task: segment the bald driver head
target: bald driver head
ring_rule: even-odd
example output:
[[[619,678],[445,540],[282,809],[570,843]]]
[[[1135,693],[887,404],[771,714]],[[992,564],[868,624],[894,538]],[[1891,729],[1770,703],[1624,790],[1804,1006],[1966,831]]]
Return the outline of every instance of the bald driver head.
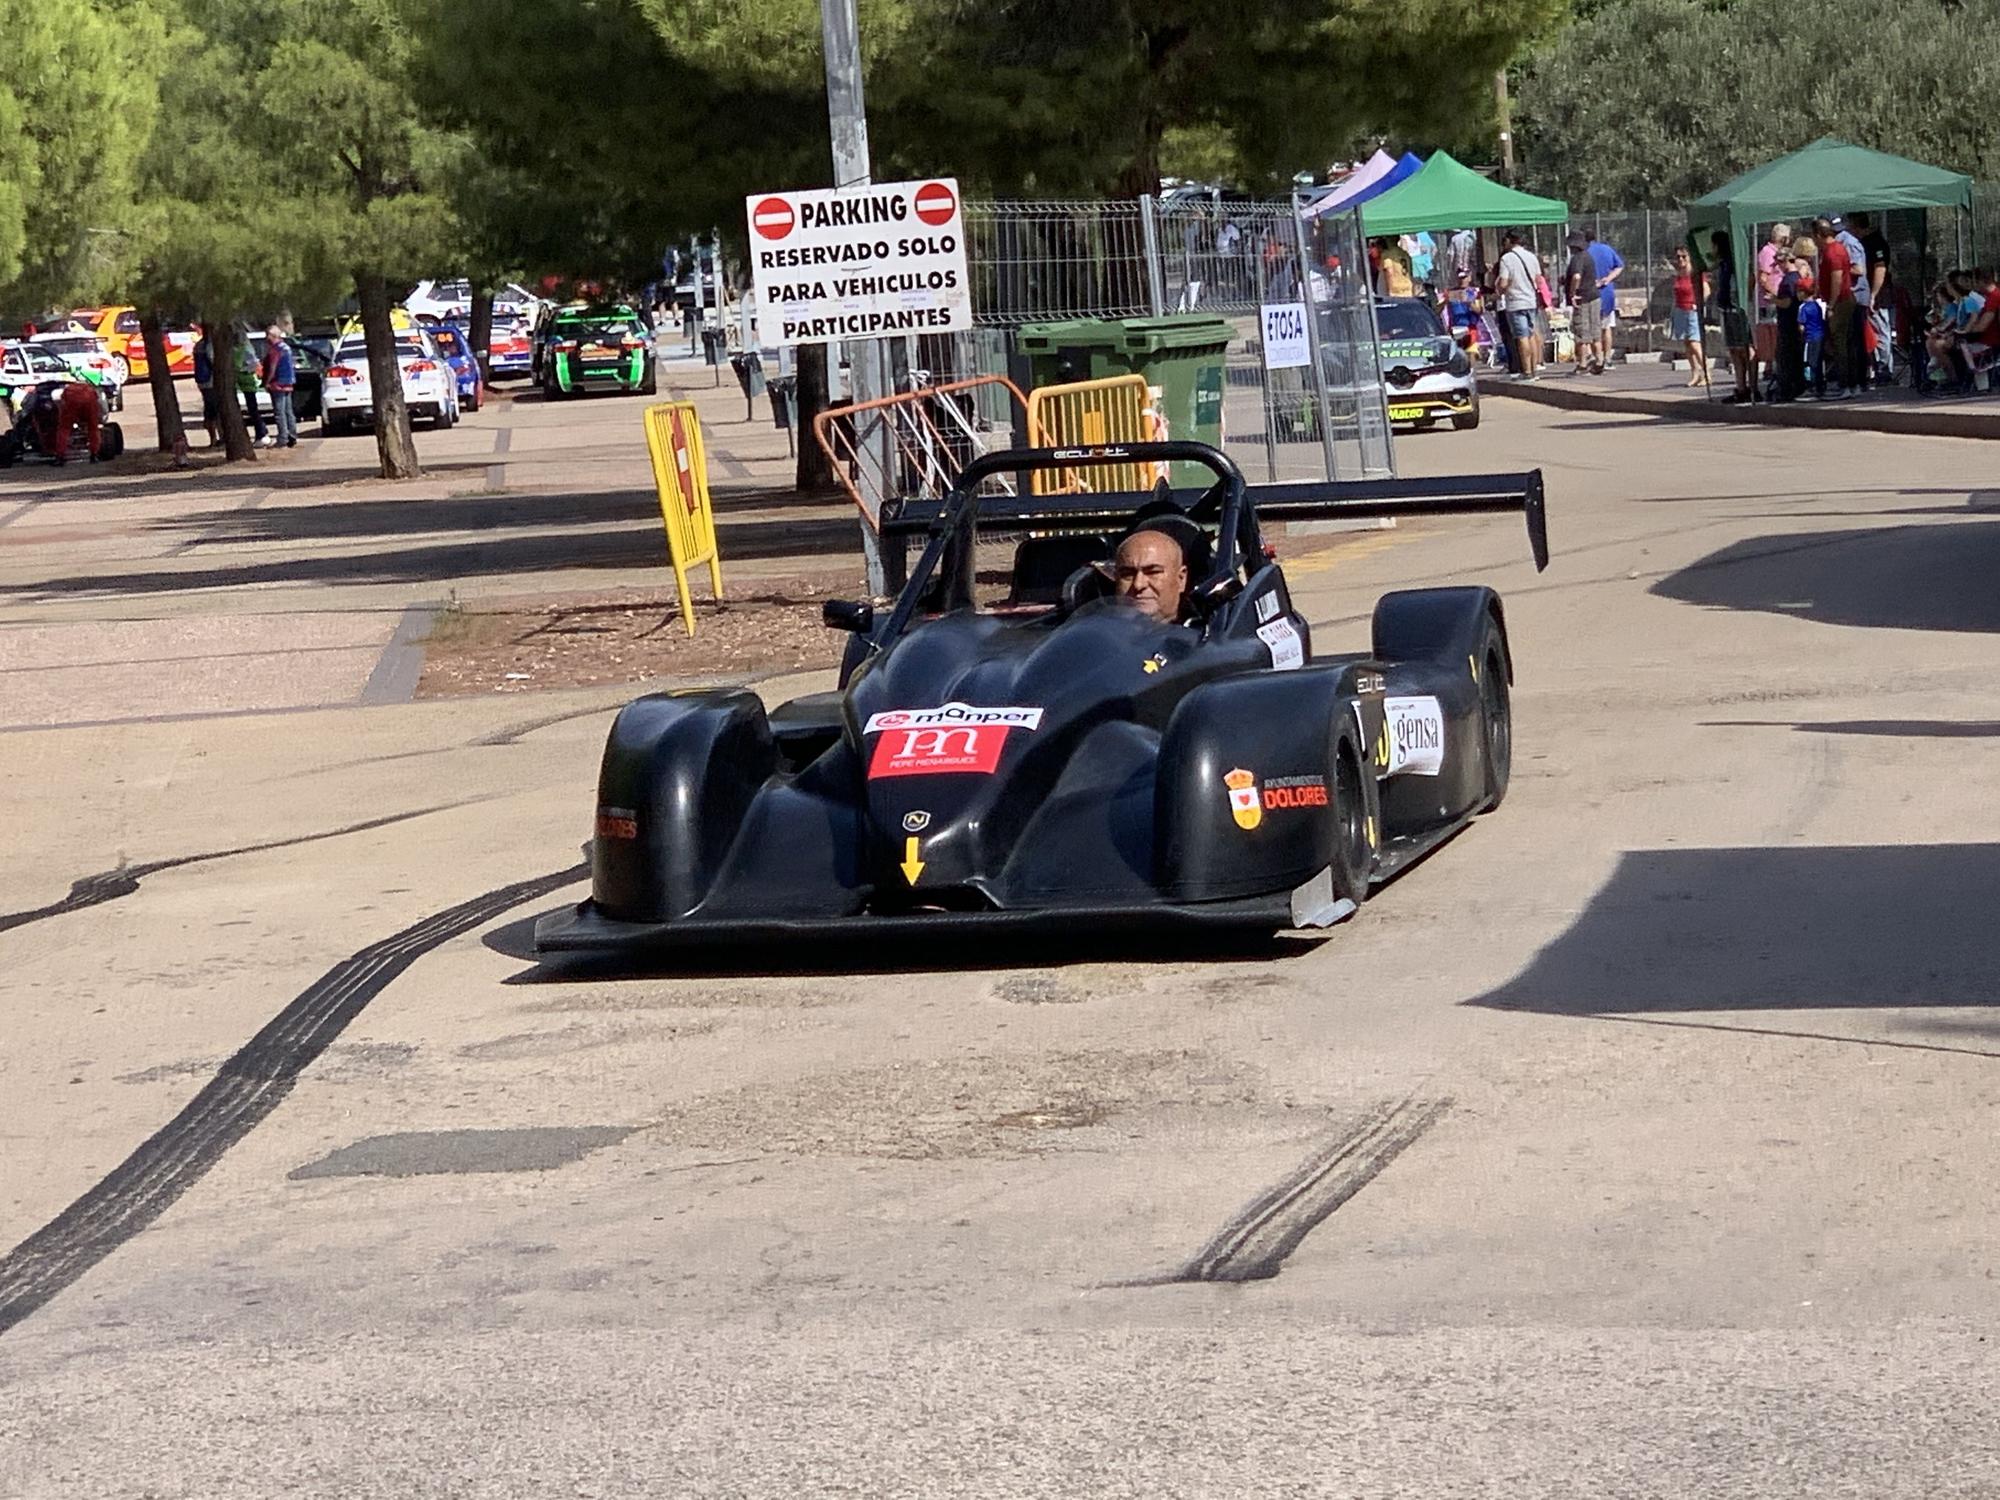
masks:
[[[1180,544],[1161,531],[1139,530],[1128,536],[1117,549],[1112,571],[1118,598],[1153,617],[1169,624],[1179,620],[1182,599],[1187,586],[1187,566]]]

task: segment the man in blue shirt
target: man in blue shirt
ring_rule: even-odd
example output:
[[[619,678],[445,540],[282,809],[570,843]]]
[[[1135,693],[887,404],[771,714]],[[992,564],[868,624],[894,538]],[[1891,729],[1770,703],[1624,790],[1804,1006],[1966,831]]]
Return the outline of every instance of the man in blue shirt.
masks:
[[[1625,264],[1618,252],[1586,228],[1588,253],[1596,269],[1600,298],[1599,350],[1594,372],[1601,373],[1609,364],[1612,357],[1616,316],[1615,283]]]

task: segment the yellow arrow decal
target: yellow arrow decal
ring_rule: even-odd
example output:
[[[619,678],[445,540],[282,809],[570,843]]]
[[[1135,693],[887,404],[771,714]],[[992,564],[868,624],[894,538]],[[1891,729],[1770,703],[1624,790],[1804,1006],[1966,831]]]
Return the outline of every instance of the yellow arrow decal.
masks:
[[[919,847],[919,839],[914,836],[906,838],[906,853],[900,867],[911,885],[915,884],[924,867],[924,862],[918,857]]]

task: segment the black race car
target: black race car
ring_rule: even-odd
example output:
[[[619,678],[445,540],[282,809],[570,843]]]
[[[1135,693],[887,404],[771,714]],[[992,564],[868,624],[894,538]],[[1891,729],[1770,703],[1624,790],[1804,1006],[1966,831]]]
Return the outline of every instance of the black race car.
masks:
[[[1392,592],[1377,603],[1370,652],[1317,656],[1258,526],[1264,520],[1524,510],[1538,567],[1548,560],[1540,473],[1446,480],[1260,487],[1254,504],[1234,463],[1205,444],[1173,442],[1112,448],[1007,451],[974,460],[944,500],[889,507],[881,528],[892,571],[901,573],[911,539],[927,542],[893,604],[828,603],[827,624],[854,632],[837,690],[766,709],[751,691],[719,689],[646,696],[620,712],[603,755],[591,846],[592,898],[537,924],[541,950],[604,950],[840,933],[874,936],[1183,925],[1267,930],[1325,927],[1352,913],[1368,892],[1502,799],[1510,776],[1512,659],[1500,598],[1483,586]],[[1163,623],[1115,598],[1104,563],[1121,533],[1140,525],[1174,534],[1190,564],[1186,623]],[[1196,461],[1216,476],[1206,490],[1032,495],[1026,471],[1055,469],[1081,483],[1099,466]]]

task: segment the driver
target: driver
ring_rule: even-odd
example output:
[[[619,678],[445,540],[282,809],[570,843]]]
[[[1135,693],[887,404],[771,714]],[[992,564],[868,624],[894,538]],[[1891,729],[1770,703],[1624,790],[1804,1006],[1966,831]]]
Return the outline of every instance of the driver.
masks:
[[[1163,530],[1142,528],[1129,534],[1117,549],[1111,571],[1117,599],[1164,623],[1179,623],[1188,582],[1188,568],[1181,544]]]

